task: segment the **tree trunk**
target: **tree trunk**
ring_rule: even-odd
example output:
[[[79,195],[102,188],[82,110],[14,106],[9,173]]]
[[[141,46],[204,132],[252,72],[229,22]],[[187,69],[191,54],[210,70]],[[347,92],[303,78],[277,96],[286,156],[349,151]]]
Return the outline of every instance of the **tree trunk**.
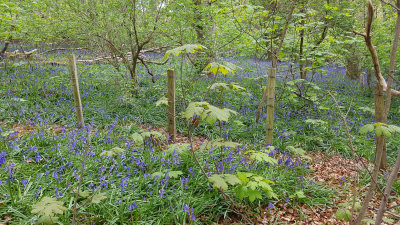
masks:
[[[382,159],[382,150],[384,146],[385,137],[382,133],[382,135],[378,137],[376,137],[376,156],[374,166],[374,168],[371,179],[371,183],[368,190],[367,194],[363,201],[361,210],[360,211],[358,215],[355,219],[351,224],[358,225],[360,225],[369,206],[369,203],[374,195],[377,184],[377,180],[379,173],[379,169]],[[379,115],[379,114],[382,115],[384,111],[384,107],[383,88],[381,85],[377,84],[375,87],[375,113]]]
[[[301,79],[306,79],[307,73],[308,72],[304,71],[304,32],[305,18],[303,18],[301,22],[302,29],[300,31],[300,41],[299,58],[299,63],[300,75]],[[304,11],[304,6],[303,6],[300,12],[302,13],[306,13]]]
[[[266,130],[266,144],[268,144],[272,145],[273,143],[273,132],[274,112],[275,93],[276,79],[277,61],[277,57],[275,55],[272,60],[272,66],[269,72],[268,81],[267,108]]]

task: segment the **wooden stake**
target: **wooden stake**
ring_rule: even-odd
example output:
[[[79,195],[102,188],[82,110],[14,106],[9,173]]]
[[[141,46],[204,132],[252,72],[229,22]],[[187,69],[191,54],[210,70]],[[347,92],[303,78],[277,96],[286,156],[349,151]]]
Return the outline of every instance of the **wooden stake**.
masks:
[[[75,108],[77,117],[78,124],[78,128],[82,128],[84,125],[83,113],[81,99],[80,95],[78,77],[76,63],[76,59],[74,54],[71,54],[68,58],[70,71],[72,86],[73,91]]]
[[[167,71],[168,83],[168,90],[167,94],[168,100],[168,130],[169,134],[174,142],[176,141],[176,131],[175,112],[175,77],[174,70],[170,69]]]

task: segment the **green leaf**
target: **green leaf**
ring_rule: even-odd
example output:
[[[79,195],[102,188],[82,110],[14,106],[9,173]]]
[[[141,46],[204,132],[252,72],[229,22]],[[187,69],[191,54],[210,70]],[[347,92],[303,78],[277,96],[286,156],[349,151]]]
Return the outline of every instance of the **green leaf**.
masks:
[[[310,124],[317,125],[323,125],[327,124],[327,122],[322,120],[316,119],[309,119],[305,120],[305,122]]]
[[[63,213],[67,208],[63,206],[64,203],[60,201],[57,201],[55,198],[45,197],[41,199],[41,201],[33,205],[31,213],[43,215],[50,217],[51,217],[56,214],[63,214]]]
[[[131,137],[135,143],[143,144],[144,138],[138,133],[133,133]]]
[[[227,190],[228,188],[228,186],[224,179],[221,175],[217,174],[214,174],[212,175],[208,178],[209,182],[213,184],[213,187],[218,188],[216,189],[221,188],[223,190]]]
[[[306,197],[303,191],[298,191],[294,193],[294,196],[299,199],[303,199],[306,198]]]
[[[253,151],[250,155],[250,160],[256,160],[258,162],[263,162],[270,163],[272,165],[277,164],[277,160],[271,157],[267,154],[262,152],[257,152]]]
[[[363,126],[362,126],[359,131],[360,134],[365,134],[369,132],[372,132],[374,129],[374,125],[372,124],[367,124]]]
[[[241,184],[241,180],[236,176],[231,174],[223,174],[224,178],[224,180],[228,183],[232,185]]]
[[[118,154],[126,151],[127,150],[117,147],[112,148],[111,150],[102,152],[100,155],[101,156],[111,157]]]
[[[378,126],[376,127],[375,128],[375,133],[377,137],[380,137],[383,133],[383,126]]]
[[[182,54],[189,54],[194,53],[200,51],[198,50],[206,49],[205,47],[199,44],[187,44],[182,46],[181,46],[167,51],[164,56],[165,60],[166,59],[171,55],[176,56],[178,56]]]
[[[256,190],[254,190],[248,189],[247,194],[249,198],[250,202],[252,202],[256,199],[262,199],[262,196],[260,191]]]
[[[384,222],[388,224],[394,224],[395,221],[392,219],[385,217],[382,218],[383,222]]]
[[[58,217],[45,215],[43,215],[38,219],[37,223],[40,224],[47,224],[45,225],[52,224],[56,224],[58,221]]]
[[[214,187],[218,189],[220,188],[223,190],[227,190],[228,188],[228,183],[232,185],[241,184],[241,180],[237,177],[235,175],[229,174],[213,174],[208,178],[209,182],[213,184],[213,188]]]
[[[79,192],[79,196],[85,198],[89,197],[91,192],[88,190],[84,190],[86,191],[81,191]]]
[[[164,106],[168,106],[168,99],[167,98],[163,96],[164,97],[161,97],[157,102],[156,100],[156,104],[155,102],[156,106],[161,106],[159,105]]]
[[[104,193],[98,193],[100,194],[96,194],[92,197],[91,202],[94,203],[98,204],[99,203],[103,200],[107,198],[106,194]]]
[[[338,220],[344,220],[348,222],[351,218],[351,212],[347,209],[338,209],[335,214]]]
[[[166,154],[169,155],[173,154],[174,151],[178,152],[182,154],[183,153],[185,153],[189,151],[189,148],[190,144],[170,144],[165,151]]]
[[[184,173],[181,171],[169,171],[168,175],[172,178],[177,178]]]

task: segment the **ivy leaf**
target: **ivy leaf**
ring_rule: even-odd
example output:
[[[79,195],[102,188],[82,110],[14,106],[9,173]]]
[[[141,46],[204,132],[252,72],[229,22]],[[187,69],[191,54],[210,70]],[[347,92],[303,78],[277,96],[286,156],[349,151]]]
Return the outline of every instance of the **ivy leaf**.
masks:
[[[198,51],[207,48],[199,44],[187,44],[182,46],[181,46],[167,51],[164,56],[165,60],[166,59],[171,55],[175,56],[179,56],[181,54],[188,54],[198,52]]]
[[[33,206],[31,213],[38,214],[46,216],[51,217],[56,214],[63,214],[63,213],[67,208],[63,206],[64,203],[60,201],[57,201],[55,198],[45,197],[43,198],[42,198],[40,202],[39,202],[34,205]]]
[[[338,209],[335,214],[338,220],[344,220],[348,222],[351,218],[351,212],[347,209]]]
[[[92,197],[91,202],[94,203],[98,204],[99,203],[103,200],[107,198],[106,194],[104,193],[98,193],[100,194],[96,194]]]
[[[374,125],[372,124],[368,124],[364,125],[364,126],[360,128],[359,133],[361,134],[365,134],[369,132],[372,132],[374,129]]]

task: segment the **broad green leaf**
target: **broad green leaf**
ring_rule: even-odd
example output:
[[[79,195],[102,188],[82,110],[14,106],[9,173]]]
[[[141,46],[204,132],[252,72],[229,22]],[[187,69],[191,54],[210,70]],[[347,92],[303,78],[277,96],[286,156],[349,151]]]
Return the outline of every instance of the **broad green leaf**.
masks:
[[[54,216],[43,215],[41,216],[40,217],[37,222],[39,224],[43,224],[47,225],[51,224],[55,224],[57,223],[59,218]]]
[[[252,202],[256,199],[262,199],[262,195],[260,191],[256,190],[248,189],[247,194],[249,198],[250,202]]]
[[[107,198],[106,194],[104,193],[99,193],[97,194],[96,194],[92,197],[91,202],[94,203],[98,204],[99,203],[103,200]]]
[[[138,133],[133,133],[131,137],[135,143],[142,144],[144,140],[144,138]]]
[[[79,196],[85,198],[89,197],[91,192],[88,190],[84,190],[86,191],[81,191],[79,192]]]
[[[212,174],[208,179],[210,183],[212,183],[215,188],[220,188],[223,190],[227,190],[228,188],[228,183],[232,185],[241,184],[241,180],[237,177],[235,175],[229,174]]]
[[[175,151],[181,153],[181,154],[188,151],[189,149],[190,144],[172,144],[167,147],[167,150],[165,150],[166,154],[170,155]]]
[[[266,162],[271,164],[272,165],[277,164],[277,160],[271,157],[267,154],[262,152],[254,152],[252,153],[251,153],[249,158],[251,159],[249,160],[255,160],[259,162]]]
[[[156,106],[161,106],[159,105],[164,106],[168,106],[168,99],[167,98],[163,96],[164,97],[161,97],[156,103],[155,102]]]
[[[228,184],[227,184],[222,176],[218,174],[214,174],[212,175],[208,178],[209,182],[213,184],[213,187],[218,188],[216,189],[221,188],[223,190],[227,190],[228,188]]]
[[[374,129],[374,125],[372,124],[367,124],[363,126],[362,126],[359,131],[360,134],[365,134],[369,132],[372,132]]]
[[[231,174],[223,174],[224,180],[228,183],[232,185],[241,184],[241,180],[236,176]]]
[[[168,175],[172,178],[177,178],[184,173],[181,171],[169,171]]]
[[[338,209],[335,214],[338,220],[344,220],[348,222],[351,218],[351,212],[347,209]]]
[[[41,201],[33,205],[31,213],[43,215],[50,217],[51,217],[56,214],[63,214],[63,213],[67,208],[63,206],[64,203],[60,201],[57,201],[55,198],[45,197],[41,199]]]
[[[176,56],[178,56],[182,54],[189,54],[198,52],[200,50],[205,49],[205,47],[199,44],[188,44],[181,46],[167,51],[164,56],[165,60],[166,59],[171,55]]]

